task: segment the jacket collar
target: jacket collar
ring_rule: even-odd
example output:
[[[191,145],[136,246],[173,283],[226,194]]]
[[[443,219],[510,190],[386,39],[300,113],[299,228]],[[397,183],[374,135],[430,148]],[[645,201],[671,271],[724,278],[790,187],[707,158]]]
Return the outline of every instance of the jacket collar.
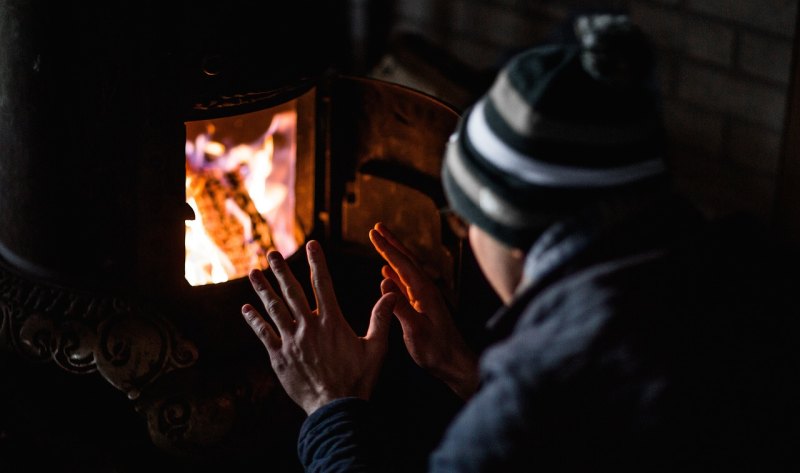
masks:
[[[608,202],[590,207],[577,216],[556,222],[544,231],[527,253],[521,282],[510,305],[502,308],[488,321],[487,327],[496,338],[508,336],[533,298],[555,282],[592,265],[656,249],[663,249],[694,234],[702,221],[700,214],[688,203],[670,193],[660,193],[648,197]]]

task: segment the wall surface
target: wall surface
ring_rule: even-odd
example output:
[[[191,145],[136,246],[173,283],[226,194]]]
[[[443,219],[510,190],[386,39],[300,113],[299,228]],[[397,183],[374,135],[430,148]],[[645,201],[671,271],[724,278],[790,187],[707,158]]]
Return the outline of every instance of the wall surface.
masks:
[[[612,8],[627,9],[656,45],[659,58],[658,75],[664,99],[665,123],[672,146],[669,158],[679,187],[711,215],[744,210],[764,219],[769,219],[773,203],[784,122],[798,0],[718,0],[536,1],[514,0],[396,0],[395,30],[419,34],[465,63],[481,70],[495,70],[512,52],[544,41],[572,14],[594,8]],[[438,94],[456,103],[463,101],[463,94],[448,98],[448,87],[441,87]]]

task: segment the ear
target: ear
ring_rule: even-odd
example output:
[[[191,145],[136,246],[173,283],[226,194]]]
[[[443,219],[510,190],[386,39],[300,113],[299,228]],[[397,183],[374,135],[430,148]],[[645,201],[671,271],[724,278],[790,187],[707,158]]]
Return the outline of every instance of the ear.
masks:
[[[526,252],[521,249],[513,247],[510,248],[510,253],[511,257],[515,260],[521,261],[525,259],[526,255]]]

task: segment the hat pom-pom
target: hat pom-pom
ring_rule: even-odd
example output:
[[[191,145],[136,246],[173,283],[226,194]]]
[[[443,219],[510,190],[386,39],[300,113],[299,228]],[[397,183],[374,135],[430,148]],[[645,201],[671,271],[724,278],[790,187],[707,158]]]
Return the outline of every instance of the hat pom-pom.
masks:
[[[620,85],[628,85],[642,80],[649,74],[652,67],[653,59],[649,45],[642,31],[632,23],[627,15],[604,15],[579,16],[574,25],[576,35],[582,48],[581,55],[581,63],[584,70],[597,80]]]

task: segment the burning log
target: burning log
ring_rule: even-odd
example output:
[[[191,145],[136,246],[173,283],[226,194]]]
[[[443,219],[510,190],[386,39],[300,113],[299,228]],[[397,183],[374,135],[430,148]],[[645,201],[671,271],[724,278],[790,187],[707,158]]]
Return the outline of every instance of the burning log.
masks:
[[[234,173],[228,173],[218,178],[213,173],[197,174],[192,175],[192,186],[186,194],[194,198],[206,231],[216,246],[228,257],[234,275],[246,274],[252,267],[267,267],[266,253],[274,248],[270,226],[266,220],[258,211],[239,177]]]
[[[254,140],[241,134],[241,117],[232,124],[222,119],[200,123],[204,130],[187,140],[186,149],[187,202],[192,206],[197,217],[195,221],[187,221],[186,246],[186,279],[193,285],[221,282],[245,276],[252,267],[268,267],[266,254],[273,249],[286,253],[295,251],[305,235],[298,234],[293,205],[294,147],[296,116],[294,110],[271,115],[252,115],[254,129],[268,125],[259,137]]]

